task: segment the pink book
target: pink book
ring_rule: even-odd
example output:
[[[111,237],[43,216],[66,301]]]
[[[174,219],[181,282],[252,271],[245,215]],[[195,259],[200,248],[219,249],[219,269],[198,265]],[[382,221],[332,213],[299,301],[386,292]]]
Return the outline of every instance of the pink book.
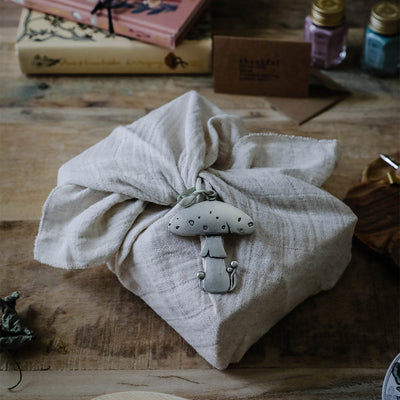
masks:
[[[34,10],[62,17],[66,19],[107,30],[111,28],[118,34],[134,38],[142,41],[156,44],[163,47],[174,49],[176,45],[183,37],[186,32],[190,28],[207,5],[211,0],[99,0],[10,0],[15,3]],[[109,18],[107,4],[110,4],[111,22]],[[97,11],[94,10],[97,4]]]

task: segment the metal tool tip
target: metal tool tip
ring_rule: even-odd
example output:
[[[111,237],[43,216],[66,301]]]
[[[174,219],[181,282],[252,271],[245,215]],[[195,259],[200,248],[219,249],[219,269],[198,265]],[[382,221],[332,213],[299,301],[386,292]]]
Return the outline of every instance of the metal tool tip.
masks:
[[[398,169],[399,167],[400,166],[389,157],[383,154],[379,154],[380,158],[388,164],[395,169]]]

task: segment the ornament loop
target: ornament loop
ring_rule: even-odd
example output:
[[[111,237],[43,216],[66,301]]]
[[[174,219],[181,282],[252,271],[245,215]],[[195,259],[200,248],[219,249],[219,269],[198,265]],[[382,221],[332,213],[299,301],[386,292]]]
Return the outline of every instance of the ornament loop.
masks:
[[[208,190],[202,189],[198,190],[197,191],[195,187],[192,187],[192,188],[184,190],[177,198],[177,204],[178,202],[181,206],[186,208],[194,204],[198,196],[203,195],[205,200],[208,201],[212,201],[216,200],[217,196],[217,193],[213,190]]]

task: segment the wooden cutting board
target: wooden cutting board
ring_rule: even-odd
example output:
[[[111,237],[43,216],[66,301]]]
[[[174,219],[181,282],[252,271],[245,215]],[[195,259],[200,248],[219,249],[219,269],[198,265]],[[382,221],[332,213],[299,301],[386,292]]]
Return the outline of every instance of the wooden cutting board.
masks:
[[[355,236],[377,253],[390,257],[395,265],[400,268],[400,184],[390,184],[387,177],[387,173],[394,173],[395,170],[378,157],[370,163],[365,169],[362,174],[361,183],[350,190],[345,197],[344,201],[353,211],[358,216],[358,221],[355,230]],[[397,162],[400,160],[400,151],[396,151],[388,156]]]

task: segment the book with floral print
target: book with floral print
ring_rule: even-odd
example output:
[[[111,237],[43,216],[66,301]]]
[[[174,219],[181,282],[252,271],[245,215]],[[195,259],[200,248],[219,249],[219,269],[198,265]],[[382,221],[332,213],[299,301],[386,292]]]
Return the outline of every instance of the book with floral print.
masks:
[[[15,3],[37,11],[54,15],[73,21],[107,30],[111,33],[115,33],[168,48],[174,49],[197,19],[208,4],[209,0],[81,0],[10,0]]]
[[[196,24],[188,33],[183,41],[173,50],[117,35],[110,35],[108,31],[67,20],[61,17],[37,12],[27,9],[22,10],[15,47],[21,71],[27,74],[153,74],[202,74],[211,72],[212,56],[211,21],[210,14],[207,10],[200,18]]]

